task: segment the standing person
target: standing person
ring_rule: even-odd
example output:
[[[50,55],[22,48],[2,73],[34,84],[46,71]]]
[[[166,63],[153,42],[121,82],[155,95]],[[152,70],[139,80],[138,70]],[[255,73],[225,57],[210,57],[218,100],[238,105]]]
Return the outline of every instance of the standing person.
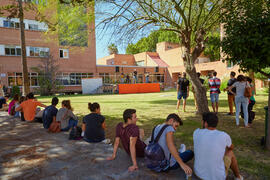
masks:
[[[125,74],[121,73],[120,78],[120,83],[123,84],[124,82],[124,75]]]
[[[130,77],[128,73],[126,76],[126,83],[129,84],[130,82]]]
[[[3,96],[5,97],[0,97],[0,111],[7,111],[9,107],[8,106],[7,102],[10,96],[8,95]]]
[[[137,83],[137,70],[135,68],[133,74],[134,79],[134,83]]]
[[[235,104],[235,97],[233,93],[232,95],[232,93],[228,91],[228,88],[231,86],[237,81],[235,77],[236,73],[232,71],[230,74],[230,78],[227,84],[227,88],[224,89],[224,91],[227,91],[228,96],[229,112],[227,115],[231,115],[235,114],[233,112],[233,107]],[[233,88],[232,90],[235,94],[236,92],[236,88]]]
[[[90,114],[86,115],[83,119],[82,131],[84,132],[83,135],[84,133],[83,139],[88,142],[92,143],[96,143],[100,142],[109,143],[109,139],[105,139],[105,117],[101,115],[100,105],[98,103],[94,102],[95,103],[88,103],[88,108],[91,112]]]
[[[213,112],[218,113],[219,100],[220,88],[219,90],[221,83],[220,79],[215,76],[217,76],[217,72],[214,71],[213,73],[213,77],[211,77],[208,81],[210,89],[210,95],[213,111]]]
[[[114,147],[112,156],[107,158],[107,160],[113,160],[116,158],[117,150],[120,142],[120,140],[124,149],[131,157],[131,158],[133,165],[128,168],[129,171],[133,171],[138,170],[138,167],[136,157],[144,157],[144,150],[146,146],[146,145],[142,140],[145,132],[136,125],[137,120],[136,111],[135,109],[126,109],[123,114],[124,123],[120,122],[116,127],[116,135],[114,143]]]
[[[177,94],[178,92],[177,99],[178,99],[177,104],[177,109],[176,107],[177,111],[179,108],[181,99],[183,98],[183,112],[187,111],[185,110],[186,104],[186,99],[188,98],[189,94],[189,80],[187,80],[185,71],[183,74],[183,77],[178,79],[177,86]]]
[[[36,110],[38,106],[43,107],[45,107],[46,108],[47,106],[36,100],[33,93],[29,93],[29,95],[28,93],[26,97],[27,99],[27,100],[21,103],[15,110],[18,111],[22,111],[24,116],[24,118],[26,121],[33,122],[35,118],[36,112]]]
[[[45,108],[45,109],[42,116],[43,126],[45,129],[49,129],[50,126],[52,122],[56,122],[56,117],[58,110],[56,107],[59,101],[59,100],[57,97],[53,97],[52,100],[51,105]]]
[[[190,150],[185,151],[185,145],[184,148],[177,151],[177,149],[174,143],[173,136],[175,132],[179,126],[183,125],[183,123],[181,119],[177,114],[173,113],[174,114],[169,114],[166,119],[165,123],[157,125],[154,130],[153,136],[154,135],[153,139],[155,139],[161,130],[164,129],[164,130],[160,137],[158,141],[158,143],[161,147],[163,149],[166,160],[169,162],[169,170],[173,170],[177,169],[181,167],[184,171],[186,174],[191,175],[192,173],[192,169],[187,165],[185,163],[192,159],[194,155],[194,153]]]
[[[146,83],[149,83],[149,72],[147,72],[145,76]]]
[[[244,96],[245,89],[246,87],[250,87],[249,83],[248,83],[243,75],[238,75],[237,80],[233,85],[228,88],[228,89],[231,93],[235,95],[236,113],[236,125],[239,126],[239,116],[241,108],[241,104],[243,108],[244,117],[244,121],[245,127],[249,128],[248,121],[248,106],[249,100],[248,98]],[[236,92],[235,94],[232,90],[232,88],[236,87]]]
[[[8,110],[8,114],[14,116],[15,114],[15,105],[19,100],[19,95],[17,94],[15,94],[12,100],[9,104]]]
[[[194,97],[194,101],[196,109],[196,114],[198,110],[197,98],[196,95],[194,88],[194,86],[192,86],[192,90]],[[202,85],[204,84],[204,79],[200,78],[201,74],[200,72],[197,72],[197,76],[199,79]]]
[[[56,121],[61,123],[61,131],[69,131],[70,128],[77,126],[78,120],[78,119],[73,113],[73,108],[71,106],[70,100],[63,100],[62,103],[62,108],[59,109],[56,116]]]
[[[230,137],[226,132],[220,131],[216,129],[218,122],[218,118],[216,114],[211,112],[203,114],[202,123],[203,129],[196,129],[193,134],[194,148],[195,159],[194,162],[194,171],[197,176],[201,179],[208,180],[225,180],[228,173],[229,168],[231,168],[234,174],[236,180],[243,180],[243,177],[240,175],[237,161],[235,156],[233,152],[234,146]]]
[[[252,79],[250,77],[246,77],[246,79],[249,83],[251,87],[252,91],[252,95],[249,100],[248,109],[248,125],[251,126],[253,119],[254,121],[255,113],[251,110],[253,110],[253,107],[255,104],[256,103],[254,95],[255,95],[255,87],[252,83]]]

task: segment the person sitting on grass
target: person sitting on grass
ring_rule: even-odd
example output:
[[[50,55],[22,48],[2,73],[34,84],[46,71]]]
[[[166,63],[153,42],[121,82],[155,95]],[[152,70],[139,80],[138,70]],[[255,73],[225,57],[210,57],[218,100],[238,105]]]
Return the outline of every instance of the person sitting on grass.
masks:
[[[15,105],[19,100],[19,95],[17,94],[15,94],[11,102],[9,103],[8,112],[9,115],[14,116],[15,114]]]
[[[225,180],[228,173],[229,168],[231,168],[235,176],[235,180],[243,180],[243,177],[239,174],[239,170],[237,161],[235,156],[233,152],[234,146],[230,137],[226,132],[220,131],[216,129],[218,122],[218,118],[216,114],[208,112],[203,114],[202,123],[203,129],[196,129],[193,134],[194,148],[195,159],[194,164],[194,169],[195,173],[200,179],[215,180]]]
[[[19,105],[20,106],[16,108],[15,111],[22,111],[24,116],[24,118],[25,120],[30,122],[34,122],[35,117],[36,113],[37,106],[44,107],[46,108],[47,106],[36,100],[33,93],[29,93],[29,95],[28,93],[26,97],[27,99],[27,100],[23,102]]]
[[[169,170],[174,170],[179,168],[180,166],[184,171],[185,173],[191,175],[192,173],[192,169],[187,165],[185,163],[192,159],[194,155],[193,151],[189,150],[185,151],[185,146],[184,144],[180,145],[183,147],[177,151],[176,147],[174,143],[173,136],[175,132],[179,126],[183,125],[183,123],[181,119],[177,114],[173,113],[167,116],[165,123],[157,125],[155,128],[154,133],[154,138],[152,139],[155,139],[161,130],[165,125],[169,125],[164,130],[159,139],[158,143],[162,148],[164,152],[165,157],[169,162]]]
[[[92,143],[96,143],[100,142],[109,143],[110,141],[109,139],[105,139],[105,117],[101,115],[100,105],[98,103],[94,102],[95,103],[88,103],[88,108],[91,112],[90,114],[86,115],[83,119],[82,129],[83,133],[83,139],[88,142]]]
[[[59,109],[56,116],[56,121],[61,123],[61,131],[68,131],[73,127],[77,126],[78,120],[78,119],[73,113],[73,108],[71,106],[70,100],[63,100],[62,103],[62,108]]]
[[[45,108],[45,109],[42,116],[43,126],[46,130],[47,129],[50,127],[51,123],[56,121],[56,117],[58,110],[56,107],[59,101],[60,100],[56,97],[53,97],[52,100],[51,105]]]
[[[107,160],[113,160],[116,158],[117,150],[121,139],[121,141],[122,145],[125,150],[131,157],[133,165],[128,168],[129,172],[130,171],[138,170],[138,167],[136,157],[144,157],[144,150],[146,146],[146,145],[142,140],[144,133],[145,132],[136,125],[137,120],[136,111],[135,109],[126,109],[123,114],[124,123],[120,122],[116,127],[116,136],[114,144],[113,152],[112,156],[107,158]]]
[[[3,96],[5,97],[0,97],[0,111],[7,111],[9,107],[8,106],[7,102],[10,96],[8,95]]]

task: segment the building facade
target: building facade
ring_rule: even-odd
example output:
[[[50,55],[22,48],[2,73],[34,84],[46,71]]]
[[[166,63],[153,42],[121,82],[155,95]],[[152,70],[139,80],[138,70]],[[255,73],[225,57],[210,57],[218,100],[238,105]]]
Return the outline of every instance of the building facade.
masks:
[[[89,30],[88,42],[86,47],[66,46],[61,46],[57,37],[50,41],[45,35],[48,28],[46,24],[35,20],[35,16],[33,12],[26,12],[24,19],[25,29],[26,49],[27,61],[30,83],[31,89],[38,87],[38,74],[32,70],[34,66],[37,67],[44,63],[48,56],[53,58],[57,66],[59,67],[57,71],[57,78],[60,84],[64,86],[63,91],[81,91],[81,78],[86,78],[93,77],[97,74],[96,63],[96,50],[95,37],[94,24],[90,25]],[[3,85],[10,88],[15,85],[20,86],[22,85],[22,71],[20,39],[19,19],[15,18],[7,19],[4,15],[0,19],[0,70],[1,74],[0,79]],[[11,2],[5,0],[0,2],[0,6],[6,5]]]

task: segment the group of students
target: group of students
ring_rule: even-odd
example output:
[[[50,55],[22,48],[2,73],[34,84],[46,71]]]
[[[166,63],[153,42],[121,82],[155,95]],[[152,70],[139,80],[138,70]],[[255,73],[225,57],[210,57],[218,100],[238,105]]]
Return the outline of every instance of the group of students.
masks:
[[[218,124],[218,118],[216,114],[211,112],[203,114],[202,119],[202,127],[195,130],[193,134],[194,148],[194,152],[191,150],[186,150],[185,146],[182,143],[178,151],[174,143],[173,136],[179,126],[183,125],[181,118],[176,114],[169,114],[164,123],[156,126],[152,133],[152,139],[159,138],[157,142],[164,152],[165,159],[169,166],[159,168],[159,172],[162,171],[174,170],[180,168],[182,168],[187,175],[192,175],[192,169],[185,163],[194,158],[194,171],[195,175],[202,179],[213,180],[225,180],[229,169],[231,168],[235,176],[235,180],[242,180],[243,178],[240,174],[236,158],[233,152],[233,145],[230,136],[225,132],[217,130],[216,128]],[[106,160],[113,160],[117,157],[117,152],[120,142],[121,142],[124,149],[130,156],[133,164],[127,169],[130,171],[138,170],[139,169],[136,158],[145,156],[149,158],[149,154],[146,149],[147,149],[148,144],[143,142],[144,135],[144,131],[136,125],[137,120],[136,109],[126,109],[123,114],[124,122],[120,122],[116,127],[116,135],[113,150],[113,154]],[[159,167],[150,166],[148,162],[148,168],[155,170]],[[158,132],[162,131],[161,134]],[[146,156],[146,151],[148,155]]]
[[[244,124],[246,128],[251,127],[252,121],[254,118],[255,114],[252,110],[255,103],[254,93],[255,95],[255,89],[252,83],[252,79],[250,77],[244,76],[240,74],[235,78],[236,73],[232,71],[230,74],[230,79],[227,84],[227,87],[223,90],[228,92],[228,99],[229,111],[228,115],[234,115],[233,111],[233,107],[235,103],[236,114],[235,112],[236,121],[236,125],[239,126],[239,115],[241,114],[244,118]],[[219,103],[219,94],[221,93],[220,88],[221,84],[221,80],[217,76],[217,72],[213,72],[208,80],[210,91],[210,97],[211,103],[213,110],[213,112],[218,113]],[[183,76],[178,79],[177,86],[177,109],[179,109],[181,99],[183,98],[183,110],[185,113],[186,101],[187,97],[188,99],[189,93],[189,81],[186,77],[186,73],[183,73]],[[245,96],[245,88],[251,88],[252,94],[249,98]],[[196,95],[192,87],[196,109],[197,109],[197,100]],[[199,79],[202,84],[204,83],[204,79],[200,78],[200,73],[197,73]]]

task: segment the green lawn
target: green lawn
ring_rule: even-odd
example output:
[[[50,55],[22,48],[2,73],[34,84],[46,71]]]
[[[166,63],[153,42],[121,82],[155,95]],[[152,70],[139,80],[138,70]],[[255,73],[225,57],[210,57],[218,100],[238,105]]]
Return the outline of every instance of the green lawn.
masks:
[[[144,129],[147,137],[150,136],[152,128],[156,125],[163,122],[169,113],[178,113],[183,120],[184,126],[179,127],[175,135],[175,140],[178,147],[181,143],[185,143],[188,148],[193,148],[193,143],[192,134],[195,129],[201,127],[201,117],[194,114],[195,108],[192,93],[187,102],[187,112],[183,113],[182,111],[177,112],[175,109],[176,107],[176,91],[167,92],[144,94],[112,95],[87,95],[59,96],[60,102],[65,99],[69,99],[74,109],[74,113],[79,116],[81,121],[82,117],[89,113],[88,106],[88,102],[98,102],[101,106],[101,112],[106,118],[107,129],[106,130],[106,136],[110,138],[114,137],[116,124],[122,120],[122,113],[127,108],[135,108],[137,111],[138,120],[137,124]],[[227,100],[227,95],[223,92],[220,97],[219,120],[218,129],[225,131],[230,135],[235,146],[235,153],[237,157],[241,171],[246,176],[252,176],[252,179],[270,179],[270,153],[260,147],[260,140],[264,133],[265,112],[263,107],[267,105],[267,93],[259,92],[256,97],[256,104],[254,108],[256,115],[252,128],[248,129],[244,128],[237,128],[235,124],[235,116],[225,116],[228,111]],[[38,99],[46,104],[50,104],[51,97],[39,97]],[[240,125],[243,126],[243,119],[240,120]],[[60,103],[57,107],[60,108]]]

